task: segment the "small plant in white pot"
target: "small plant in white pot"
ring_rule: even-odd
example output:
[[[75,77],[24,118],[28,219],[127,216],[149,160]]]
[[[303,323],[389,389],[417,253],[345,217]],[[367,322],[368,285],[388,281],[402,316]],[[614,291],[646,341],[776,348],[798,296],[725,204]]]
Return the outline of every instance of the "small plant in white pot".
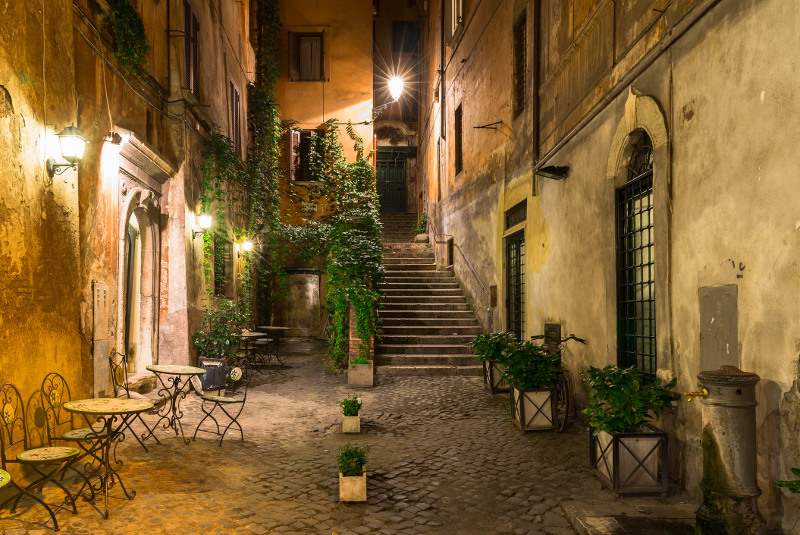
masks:
[[[652,418],[659,415],[678,398],[677,394],[666,390],[675,386],[676,378],[665,384],[659,378],[646,378],[637,367],[622,368],[615,366],[607,366],[601,369],[593,367],[583,373],[590,388],[589,407],[581,411],[590,417],[590,464],[600,479],[616,493],[666,493],[668,489],[667,471],[668,461],[668,434],[650,424]]]
[[[505,378],[504,352],[515,339],[514,334],[510,332],[503,332],[499,333],[486,333],[476,336],[469,344],[483,366],[484,385],[492,394],[500,392],[508,392],[510,387]]]
[[[363,502],[367,500],[366,479],[366,473],[365,469],[367,453],[369,452],[369,446],[360,447],[351,445],[349,442],[340,449],[337,458],[337,463],[339,470],[339,497],[340,501],[349,502]]]
[[[361,401],[359,397],[355,396],[351,398],[345,398],[337,402],[342,408],[343,415],[342,420],[342,429],[343,433],[360,433],[360,409],[362,405]]]
[[[523,431],[555,430],[559,425],[558,414],[558,395],[557,387],[561,374],[564,370],[560,363],[559,355],[542,346],[536,345],[529,341],[519,343],[513,342],[504,350],[505,378],[511,386],[510,397],[512,420]]]

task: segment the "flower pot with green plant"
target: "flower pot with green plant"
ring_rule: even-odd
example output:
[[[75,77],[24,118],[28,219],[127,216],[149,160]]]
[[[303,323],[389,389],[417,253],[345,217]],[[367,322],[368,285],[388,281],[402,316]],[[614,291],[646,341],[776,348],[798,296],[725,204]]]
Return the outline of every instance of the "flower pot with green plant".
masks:
[[[654,417],[658,416],[678,398],[677,394],[668,390],[676,385],[676,378],[665,384],[659,379],[646,377],[637,367],[622,368],[610,365],[601,369],[593,367],[583,373],[590,388],[589,407],[581,411],[590,418],[590,458],[591,466],[602,482],[618,494],[631,493],[666,493],[668,488],[667,470],[668,452],[668,435],[650,423]]]
[[[198,366],[208,370],[201,378],[203,390],[211,390],[219,388],[222,380],[230,370],[230,366],[236,362],[242,332],[246,325],[249,318],[240,303],[220,298],[216,298],[211,301],[206,310],[200,325],[193,335],[192,341],[198,355]]]
[[[340,449],[337,458],[337,463],[339,470],[339,495],[340,501],[351,502],[363,502],[367,500],[366,483],[366,473],[365,469],[367,453],[369,452],[369,446],[360,447],[351,445],[349,442]]]
[[[500,392],[508,392],[510,387],[504,376],[505,370],[505,366],[503,363],[504,357],[503,353],[510,343],[515,340],[513,333],[507,332],[499,333],[487,333],[476,336],[470,343],[471,346],[478,360],[483,366],[483,371],[484,385],[492,394]]]
[[[559,427],[557,396],[557,387],[563,368],[560,363],[560,357],[543,346],[539,346],[529,341],[510,343],[504,351],[503,362],[506,368],[505,377],[510,385],[510,399],[512,420],[522,432],[555,429]]]
[[[352,398],[345,398],[337,402],[342,408],[343,415],[342,420],[342,433],[360,433],[360,409],[362,405],[360,398],[354,395]]]

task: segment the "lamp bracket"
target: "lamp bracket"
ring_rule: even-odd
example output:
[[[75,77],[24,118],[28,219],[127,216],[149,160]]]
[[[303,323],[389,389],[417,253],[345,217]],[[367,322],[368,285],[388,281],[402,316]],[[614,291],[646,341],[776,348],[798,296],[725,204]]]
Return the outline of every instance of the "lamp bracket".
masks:
[[[49,177],[52,178],[56,175],[60,175],[68,169],[77,170],[77,164],[58,164],[54,158],[48,158],[46,161],[46,167]]]

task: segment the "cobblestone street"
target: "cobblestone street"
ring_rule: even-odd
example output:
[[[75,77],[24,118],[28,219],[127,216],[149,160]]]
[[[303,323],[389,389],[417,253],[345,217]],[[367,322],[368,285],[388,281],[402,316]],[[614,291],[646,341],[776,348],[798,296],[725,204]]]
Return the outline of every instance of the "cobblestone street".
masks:
[[[317,341],[291,341],[284,367],[269,367],[255,377],[242,420],[246,441],[231,434],[221,446],[208,434],[187,445],[159,428],[162,445],[152,444],[148,454],[130,437],[117,449],[124,464],[120,472],[128,489],[136,490],[135,500],[124,500],[119,488],[111,489],[110,518],[105,521],[91,504],[79,499],[77,516],[64,509],[57,514],[63,534],[183,533],[318,533],[322,534],[381,533],[438,534],[547,533],[555,535],[574,534],[564,514],[565,508],[601,506],[622,510],[626,505],[601,487],[587,467],[587,433],[584,426],[573,424],[565,434],[546,433],[522,435],[511,423],[505,395],[489,395],[479,377],[382,377],[379,387],[357,391],[363,401],[361,435],[343,435],[340,431],[340,407],[334,402],[354,392],[346,386],[346,376],[333,376],[325,371],[324,346]],[[372,447],[368,459],[368,503],[362,504],[339,503],[335,452],[347,442]],[[26,500],[16,514],[0,510],[0,531],[9,535],[52,533],[45,509]],[[185,430],[191,435],[201,413],[199,399],[193,392],[183,402]],[[51,488],[46,493],[52,504],[59,494]]]

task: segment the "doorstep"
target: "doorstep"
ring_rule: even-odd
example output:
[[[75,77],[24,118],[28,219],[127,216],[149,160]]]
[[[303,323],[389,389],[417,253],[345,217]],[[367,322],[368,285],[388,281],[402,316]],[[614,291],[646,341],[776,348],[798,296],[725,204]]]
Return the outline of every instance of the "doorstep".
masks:
[[[695,513],[699,506],[694,503],[665,503],[657,498],[626,498],[609,503],[595,504],[564,500],[561,503],[567,519],[579,535],[660,535],[665,534],[690,535],[694,533]]]

